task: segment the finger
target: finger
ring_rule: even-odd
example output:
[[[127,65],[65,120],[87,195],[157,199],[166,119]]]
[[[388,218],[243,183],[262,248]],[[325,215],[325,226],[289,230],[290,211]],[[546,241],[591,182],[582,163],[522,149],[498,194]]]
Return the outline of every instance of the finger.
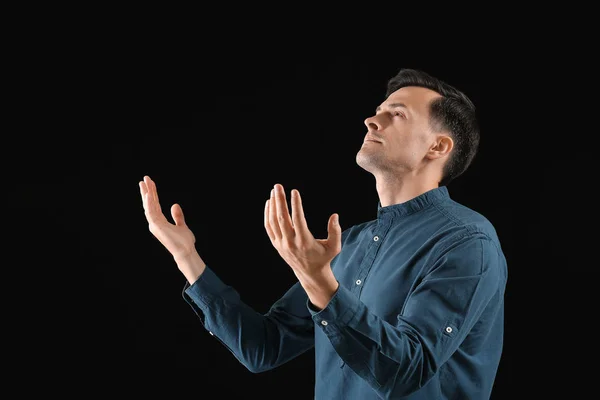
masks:
[[[146,183],[140,180],[139,184],[141,197],[142,199],[142,204],[147,220],[150,221],[151,219],[150,207],[148,203],[148,189]]]
[[[142,203],[144,211],[147,217],[149,216],[148,192],[148,188],[146,183],[144,181],[140,181],[139,183],[140,193],[142,199]]]
[[[272,229],[269,222],[269,217],[270,199],[268,199],[265,204],[264,217],[264,223],[265,229],[271,241],[275,241],[275,237]]]
[[[148,206],[152,203],[151,198],[153,198],[152,191],[151,182],[150,184],[150,179],[148,176],[144,176],[143,180],[141,184],[144,188],[144,198],[146,206]]]
[[[146,208],[146,203],[145,198],[148,191],[147,187],[144,181],[140,181],[139,184],[140,193],[142,201],[144,208]]]
[[[274,235],[274,240],[278,240],[282,235],[277,218],[277,210],[276,212],[277,207],[276,202],[275,191],[273,188],[271,191],[271,196],[269,202],[269,224],[272,231],[273,237]]]
[[[294,237],[294,230],[292,225],[292,221],[290,215],[287,204],[287,200],[283,186],[277,183],[274,188],[275,188],[275,192],[277,217],[282,235],[289,237]]]
[[[145,176],[144,181],[146,188],[146,192],[144,196],[145,204],[145,208],[147,219],[151,222],[162,222],[162,220],[166,220],[166,218],[162,212],[162,210],[158,201],[158,196],[156,192],[156,187],[153,181],[147,176]]]
[[[142,196],[146,194],[148,190],[147,189],[145,182],[143,180],[139,182],[140,193]]]
[[[339,214],[334,214],[329,218],[328,225],[328,229],[327,227],[328,233],[327,242],[329,247],[337,252],[341,251],[341,235],[342,237],[341,227],[339,223]]]
[[[301,197],[299,191],[293,188],[291,201],[292,207],[292,219],[296,233],[306,237],[312,236],[308,228],[303,209]]]
[[[156,214],[164,217],[160,203],[156,183],[149,176],[147,183],[149,191],[149,196],[148,194],[150,204],[152,208],[152,212]]]
[[[186,225],[185,220],[182,209],[180,205],[176,203],[171,206],[171,215],[174,221],[177,226],[184,226]]]
[[[159,200],[157,190],[156,184],[149,176],[145,176],[144,179],[148,188],[149,195],[150,195],[155,204],[159,204]]]

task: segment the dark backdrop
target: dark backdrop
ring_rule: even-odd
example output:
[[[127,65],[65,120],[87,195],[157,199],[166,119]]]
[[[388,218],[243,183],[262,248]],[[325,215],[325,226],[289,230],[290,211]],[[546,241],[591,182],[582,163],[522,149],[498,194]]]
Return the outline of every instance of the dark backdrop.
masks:
[[[208,334],[180,294],[185,280],[166,251],[147,230],[137,183],[146,173],[156,181],[165,214],[174,202],[181,203],[187,222],[196,235],[200,254],[224,281],[237,289],[245,302],[263,313],[296,279],[272,247],[263,229],[263,206],[274,183],[301,190],[308,223],[315,237],[325,237],[327,217],[337,211],[343,228],[376,217],[377,196],[373,177],[354,163],[366,130],[363,122],[384,99],[386,81],[402,67],[421,68],[467,92],[477,106],[482,128],[482,147],[470,170],[448,187],[452,198],[486,215],[496,227],[508,260],[509,276],[506,298],[506,341],[493,398],[506,398],[522,374],[520,357],[530,345],[521,329],[528,319],[524,281],[528,268],[538,263],[537,250],[544,242],[539,232],[540,212],[536,206],[541,187],[531,184],[531,143],[518,129],[504,130],[507,112],[494,101],[501,85],[482,62],[399,57],[377,60],[360,54],[343,56],[274,55],[217,59],[179,69],[175,64],[163,69],[143,63],[125,63],[87,81],[94,100],[79,117],[91,116],[69,142],[74,150],[55,152],[37,184],[26,178],[20,183],[20,200],[30,207],[43,212],[51,225],[68,233],[47,251],[64,254],[65,246],[77,246],[77,252],[61,258],[75,268],[40,273],[62,278],[67,288],[56,295],[66,331],[59,330],[56,315],[44,321],[48,339],[55,344],[50,353],[69,359],[71,375],[91,381],[94,387],[119,393],[126,387],[137,391],[158,385],[181,389],[200,398],[235,398],[239,395],[255,395],[270,399],[286,397],[312,398],[314,378],[313,357],[311,351],[279,369],[256,375],[249,372],[213,337]],[[39,203],[40,192],[52,195],[52,206]],[[216,391],[219,395],[204,397],[205,391]],[[43,234],[52,240],[52,229]],[[91,135],[84,127],[94,126]]]

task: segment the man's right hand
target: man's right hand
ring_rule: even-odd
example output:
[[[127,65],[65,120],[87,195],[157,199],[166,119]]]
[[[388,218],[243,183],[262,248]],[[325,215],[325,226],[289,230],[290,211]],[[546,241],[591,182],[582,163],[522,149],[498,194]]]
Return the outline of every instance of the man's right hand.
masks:
[[[144,176],[144,180],[139,182],[139,186],[145,214],[150,232],[156,237],[171,254],[174,258],[181,271],[191,283],[202,273],[205,267],[204,263],[197,253],[195,246],[195,237],[193,233],[186,224],[181,206],[178,204],[171,205],[171,213],[174,223],[169,222],[163,213],[160,205],[155,182],[148,176]]]

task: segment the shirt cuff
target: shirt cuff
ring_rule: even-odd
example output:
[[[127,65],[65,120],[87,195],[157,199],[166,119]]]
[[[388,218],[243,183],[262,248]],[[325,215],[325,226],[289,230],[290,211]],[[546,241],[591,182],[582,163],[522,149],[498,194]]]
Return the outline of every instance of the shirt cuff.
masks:
[[[182,291],[182,295],[189,304],[191,302],[197,305],[203,305],[208,306],[217,297],[219,293],[225,290],[229,287],[207,266],[198,279],[197,279],[191,286],[187,280]]]
[[[307,303],[307,307],[312,316],[314,322],[323,329],[325,333],[332,333],[345,328],[356,314],[360,304],[360,300],[347,289],[340,285],[338,289],[329,302],[323,310],[317,311],[308,298]]]

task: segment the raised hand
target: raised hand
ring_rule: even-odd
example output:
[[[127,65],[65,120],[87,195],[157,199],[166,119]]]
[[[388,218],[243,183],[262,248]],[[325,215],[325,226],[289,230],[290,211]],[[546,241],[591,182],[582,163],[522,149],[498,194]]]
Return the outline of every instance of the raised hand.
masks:
[[[304,214],[301,198],[298,190],[291,190],[291,205],[292,209],[291,216],[288,210],[285,192],[282,185],[277,184],[271,192],[271,196],[266,202],[264,214],[264,225],[271,242],[281,256],[294,271],[297,276],[310,277],[317,279],[327,276],[331,277],[330,261],[341,251],[341,228],[339,224],[337,214],[331,214],[328,223],[328,237],[324,239],[315,239],[308,228]]]
[[[160,205],[156,186],[155,182],[148,176],[144,176],[143,181],[138,182],[144,210],[150,232],[158,239],[177,261],[185,259],[196,252],[195,245],[195,237],[193,233],[186,224],[181,206],[178,204],[171,205],[171,213],[174,223],[169,222],[163,213]]]

